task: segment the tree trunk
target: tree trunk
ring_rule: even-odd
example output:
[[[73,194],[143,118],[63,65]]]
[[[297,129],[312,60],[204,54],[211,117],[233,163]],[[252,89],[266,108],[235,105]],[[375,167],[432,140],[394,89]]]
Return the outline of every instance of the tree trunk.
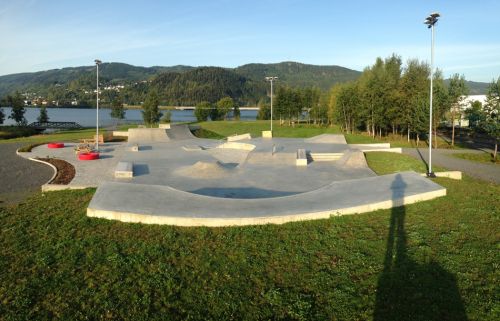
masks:
[[[416,145],[418,149],[419,143],[419,134],[417,134],[416,137]]]
[[[410,142],[410,128],[408,125],[407,134],[407,141]]]
[[[497,158],[498,145],[498,141],[496,139],[495,144],[495,145],[493,157],[494,162],[496,162]]]
[[[454,124],[455,120],[455,107],[453,107],[452,114],[452,135],[451,146],[454,146],[455,128]]]

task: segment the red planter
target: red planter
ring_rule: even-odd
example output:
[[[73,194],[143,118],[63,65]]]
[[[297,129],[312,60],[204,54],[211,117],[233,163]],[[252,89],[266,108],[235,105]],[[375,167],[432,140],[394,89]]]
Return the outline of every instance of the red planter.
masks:
[[[50,143],[48,143],[48,148],[63,148],[65,147],[64,143],[54,142]]]
[[[95,152],[92,152],[88,153],[80,153],[78,156],[79,160],[94,160],[99,159],[99,153]]]

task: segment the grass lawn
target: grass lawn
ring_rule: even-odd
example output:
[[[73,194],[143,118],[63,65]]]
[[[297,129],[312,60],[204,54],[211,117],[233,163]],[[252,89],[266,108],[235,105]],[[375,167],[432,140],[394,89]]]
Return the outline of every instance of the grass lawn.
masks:
[[[442,178],[434,180],[448,189],[448,195],[434,200],[394,209],[314,221],[274,225],[220,228],[187,228],[123,223],[85,217],[85,209],[95,190],[64,191],[39,194],[17,206],[0,209],[0,320],[37,319],[80,320],[86,319],[167,320],[464,320],[498,320],[500,316],[498,289],[500,255],[498,250],[500,194],[500,186],[466,177],[461,182]],[[418,161],[397,154],[377,153],[368,155],[368,163],[378,173],[419,168]]]
[[[494,160],[492,154],[484,152],[485,153],[468,153],[450,154],[453,156],[459,158],[468,160],[473,161],[490,164],[500,164],[500,156],[497,156],[497,158],[496,163]]]
[[[414,171],[420,173],[427,173],[427,168],[423,162],[419,161],[408,155],[403,154],[391,155],[387,152],[367,152],[365,156],[370,167],[374,171],[379,175],[383,175],[397,172],[406,171]],[[433,170],[437,171],[445,171],[445,169],[441,167],[437,166],[433,166]]]

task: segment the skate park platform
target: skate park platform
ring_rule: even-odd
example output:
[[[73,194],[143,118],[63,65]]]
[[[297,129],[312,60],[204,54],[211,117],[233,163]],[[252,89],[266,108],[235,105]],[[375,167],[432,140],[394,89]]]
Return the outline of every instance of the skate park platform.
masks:
[[[138,144],[140,152],[122,152],[120,161],[134,164],[133,178],[111,179],[100,184],[87,210],[87,216],[131,222],[188,226],[214,226],[272,224],[311,219],[327,218],[333,215],[353,214],[408,204],[445,195],[446,189],[414,172],[377,176],[367,165],[363,152],[359,148],[348,146],[343,135],[321,135],[307,139],[291,138],[249,138],[231,142],[197,138],[192,135],[187,125],[175,125],[168,129],[131,129],[128,133],[129,143]],[[307,166],[296,166],[297,150],[306,150],[308,157]],[[315,161],[310,155],[316,155],[323,161]]]

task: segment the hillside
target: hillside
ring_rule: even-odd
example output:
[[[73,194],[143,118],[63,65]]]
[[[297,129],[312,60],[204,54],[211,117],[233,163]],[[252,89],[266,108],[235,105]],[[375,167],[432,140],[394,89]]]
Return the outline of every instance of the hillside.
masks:
[[[319,66],[302,64],[294,62],[285,62],[274,64],[250,64],[234,68],[204,67],[194,67],[181,65],[166,67],[162,66],[144,67],[134,66],[122,63],[105,63],[100,66],[100,84],[106,86],[125,85],[125,89],[121,91],[125,102],[133,104],[142,102],[151,82],[157,87],[165,103],[178,104],[193,104],[202,100],[211,100],[222,95],[228,95],[244,104],[255,104],[261,97],[265,96],[267,85],[263,77],[271,75],[280,77],[279,84],[295,87],[316,87],[326,90],[336,83],[353,80],[359,76],[360,72],[337,66]],[[92,90],[95,86],[95,66],[84,66],[50,70],[32,73],[24,73],[0,76],[0,98],[17,90],[24,92],[32,93],[32,98],[40,96],[47,99],[62,102],[63,105],[74,100],[92,102],[92,96],[83,94]],[[116,95],[108,95],[110,99]],[[106,95],[102,98],[106,100]]]
[[[361,72],[338,66],[325,66],[304,64],[295,62],[283,62],[272,64],[248,64],[235,68],[235,71],[250,79],[258,80],[263,79],[267,76],[278,76],[280,82],[292,87],[318,87],[323,90],[327,90],[332,87],[335,83],[351,81],[357,79],[361,74]]]

